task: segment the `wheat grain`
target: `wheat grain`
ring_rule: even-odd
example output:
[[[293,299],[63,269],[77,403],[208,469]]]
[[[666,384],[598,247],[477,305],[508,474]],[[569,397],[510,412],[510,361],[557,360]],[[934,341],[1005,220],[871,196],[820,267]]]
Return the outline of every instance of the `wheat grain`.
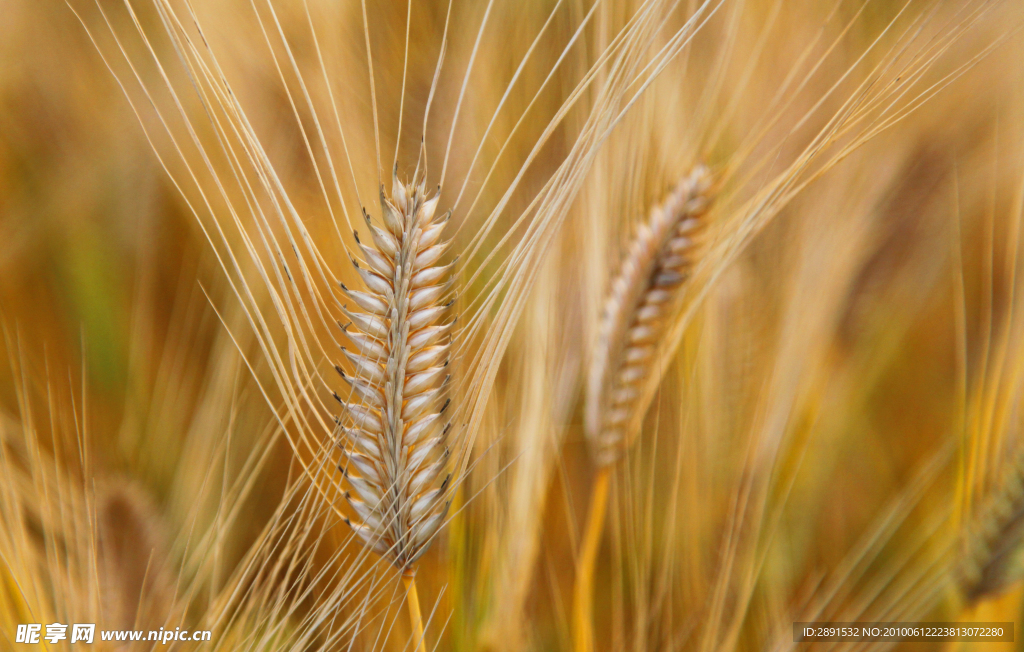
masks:
[[[710,204],[711,175],[706,167],[698,166],[679,182],[663,203],[654,209],[648,222],[642,225],[612,286],[605,306],[596,349],[590,368],[586,398],[586,434],[595,460],[599,466],[607,466],[616,461],[629,446],[636,433],[634,423],[647,408],[639,400],[641,383],[658,370],[650,368],[662,331],[694,262],[695,239],[703,224],[701,219]]]
[[[401,185],[396,174],[390,198],[380,189],[383,229],[373,224],[365,210],[364,215],[371,237],[369,242],[358,241],[364,264],[355,263],[367,291],[342,290],[361,310],[342,309],[351,322],[342,328],[359,351],[342,350],[354,369],[352,374],[336,368],[350,388],[353,400],[346,401],[336,394],[351,425],[339,420],[344,437],[338,444],[347,461],[341,467],[355,495],[344,494],[357,519],[347,521],[367,546],[387,558],[399,569],[409,572],[441,526],[448,509],[447,491],[450,474],[438,485],[437,480],[446,467],[448,450],[445,444],[450,425],[442,422],[449,401],[440,402],[449,377],[446,373],[454,319],[441,324],[452,302],[444,303],[451,290],[450,269],[454,263],[438,264],[449,243],[439,240],[450,213],[435,217],[440,190],[428,198],[422,181]]]

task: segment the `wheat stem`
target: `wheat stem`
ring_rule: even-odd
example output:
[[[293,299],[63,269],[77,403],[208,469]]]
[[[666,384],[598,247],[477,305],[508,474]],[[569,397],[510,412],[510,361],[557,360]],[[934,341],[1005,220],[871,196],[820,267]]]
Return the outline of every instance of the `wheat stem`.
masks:
[[[593,576],[601,540],[606,511],[610,471],[611,467],[606,465],[600,468],[595,475],[591,490],[591,502],[588,513],[576,571],[576,579],[573,598],[573,626],[574,648],[577,652],[591,652],[593,648],[592,614],[593,592]]]
[[[407,593],[407,599],[411,623],[415,644],[415,648],[417,652],[426,652],[423,622],[421,614],[415,578],[415,570],[411,569],[403,572],[403,580]]]

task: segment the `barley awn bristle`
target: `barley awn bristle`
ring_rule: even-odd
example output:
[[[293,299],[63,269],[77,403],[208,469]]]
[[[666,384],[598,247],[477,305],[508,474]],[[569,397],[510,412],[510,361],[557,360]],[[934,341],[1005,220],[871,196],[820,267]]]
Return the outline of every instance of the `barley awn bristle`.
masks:
[[[344,441],[338,443],[347,460],[341,467],[354,493],[344,494],[357,519],[346,520],[367,546],[390,560],[399,569],[408,570],[425,551],[446,516],[449,504],[446,497],[450,474],[438,485],[449,454],[445,443],[450,425],[442,422],[449,401],[442,402],[454,319],[441,324],[452,302],[445,303],[453,285],[449,279],[451,264],[437,264],[449,244],[439,240],[450,213],[435,218],[440,189],[428,199],[423,181],[401,184],[395,176],[390,198],[380,189],[383,228],[376,227],[364,211],[370,242],[357,240],[365,264],[355,263],[367,291],[353,291],[342,285],[342,290],[362,311],[343,310],[350,323],[343,329],[360,352],[343,351],[354,370],[351,375],[336,367],[351,390],[350,402],[336,395],[351,425],[341,420]]]
[[[653,210],[650,220],[641,226],[618,275],[613,282],[603,313],[597,346],[590,369],[586,399],[586,433],[598,466],[606,466],[617,460],[628,447],[636,433],[629,431],[637,415],[647,407],[639,404],[641,385],[654,370],[649,368],[673,305],[694,263],[695,238],[703,225],[702,218],[710,204],[711,174],[705,166],[698,166],[679,182],[664,202]]]

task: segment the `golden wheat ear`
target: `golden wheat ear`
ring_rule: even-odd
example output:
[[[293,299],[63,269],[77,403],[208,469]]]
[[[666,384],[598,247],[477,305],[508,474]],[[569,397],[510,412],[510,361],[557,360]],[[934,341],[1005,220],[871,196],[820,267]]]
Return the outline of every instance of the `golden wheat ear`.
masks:
[[[970,529],[959,571],[959,579],[964,598],[968,604],[973,604],[985,598],[997,595],[1024,578],[1024,473],[1024,459],[1008,471],[1002,488]]]
[[[102,489],[99,493],[96,510],[96,525],[99,548],[99,561],[103,574],[101,578],[102,598],[105,611],[119,627],[132,627],[134,623],[153,622],[171,617],[175,590],[173,575],[169,572],[170,544],[166,526],[151,499],[140,486],[130,482],[118,482]]]
[[[599,469],[593,481],[589,510],[578,559],[573,599],[573,628],[574,648],[579,652],[588,652],[593,649],[593,634],[591,626],[593,572],[601,537],[607,500],[610,468],[631,445],[647,407],[642,388],[646,383],[658,382],[651,376],[662,372],[652,363],[663,340],[667,326],[678,309],[686,282],[695,263],[705,215],[712,200],[712,176],[706,167],[698,166],[680,181],[640,228],[617,275],[614,279],[602,314],[598,340],[590,365],[585,400],[585,432],[591,453]]]
[[[704,225],[703,218],[711,202],[712,176],[706,167],[698,166],[679,182],[662,204],[654,209],[649,220],[641,226],[615,279],[604,307],[597,345],[590,366],[586,396],[585,427],[590,449],[599,467],[612,464],[627,450],[636,434],[634,425],[648,406],[641,401],[641,384],[660,372],[651,364],[696,259],[699,235]]]
[[[341,448],[345,459],[342,469],[352,491],[344,495],[355,517],[346,521],[368,547],[388,559],[396,568],[408,574],[441,527],[450,503],[447,497],[450,475],[441,480],[449,455],[445,444],[449,429],[444,416],[449,403],[444,397],[452,335],[450,265],[438,264],[449,245],[440,238],[449,215],[436,215],[440,189],[429,198],[422,181],[402,185],[396,175],[390,196],[380,187],[381,225],[375,225],[368,214],[363,211],[370,239],[356,239],[363,259],[355,264],[366,291],[340,288],[359,309],[342,308],[350,323],[342,328],[359,352],[342,350],[352,371],[336,368],[350,390],[348,401],[335,394],[344,409]]]

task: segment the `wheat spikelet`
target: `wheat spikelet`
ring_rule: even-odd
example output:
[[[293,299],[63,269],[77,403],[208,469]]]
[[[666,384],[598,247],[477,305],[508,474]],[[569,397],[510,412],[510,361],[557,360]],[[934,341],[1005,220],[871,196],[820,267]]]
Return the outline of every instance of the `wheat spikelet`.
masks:
[[[597,346],[590,368],[586,398],[585,427],[592,454],[600,467],[615,462],[629,446],[635,434],[635,423],[647,407],[640,404],[640,385],[654,370],[649,368],[671,310],[694,262],[695,238],[703,225],[701,219],[710,204],[711,175],[706,167],[698,166],[679,182],[664,202],[653,210],[650,220],[642,225],[611,288],[604,310]]]
[[[390,198],[380,189],[383,228],[374,225],[364,211],[370,242],[359,241],[363,264],[354,261],[367,291],[342,290],[361,310],[342,309],[350,321],[343,329],[359,351],[342,350],[355,371],[351,374],[336,368],[351,389],[350,402],[336,395],[352,425],[340,420],[345,438],[337,444],[347,460],[342,469],[354,493],[345,496],[358,521],[346,520],[367,546],[390,560],[397,568],[408,572],[427,547],[444,520],[450,502],[446,498],[450,474],[438,485],[437,481],[446,467],[448,452],[445,443],[450,425],[442,422],[449,401],[442,403],[454,319],[441,323],[452,302],[445,303],[451,287],[449,270],[454,263],[437,264],[449,244],[439,240],[450,213],[435,217],[439,191],[428,199],[422,181],[400,184],[396,174]]]

